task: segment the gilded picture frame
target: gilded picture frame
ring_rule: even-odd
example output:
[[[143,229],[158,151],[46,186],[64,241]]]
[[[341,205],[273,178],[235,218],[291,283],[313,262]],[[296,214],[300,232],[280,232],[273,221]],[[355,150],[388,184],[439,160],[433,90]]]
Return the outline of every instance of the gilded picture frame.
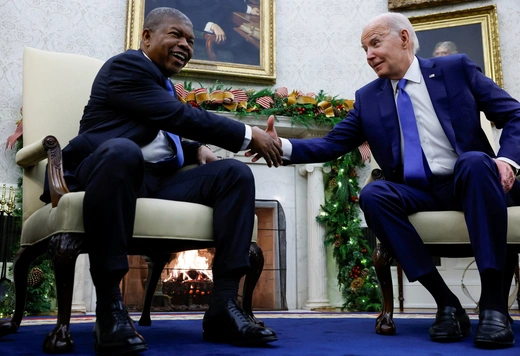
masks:
[[[192,18],[196,38],[195,53],[194,57],[178,75],[193,78],[204,78],[218,80],[235,80],[253,83],[272,84],[276,83],[275,36],[275,0],[247,0],[259,10],[259,16],[249,16],[245,13],[232,12],[234,26],[232,34],[241,42],[245,38],[248,43],[243,46],[253,45],[258,54],[258,58],[248,59],[243,62],[235,57],[226,56],[223,50],[222,59],[218,56],[209,56],[217,51],[211,51],[210,38],[208,33],[194,27],[198,19]],[[170,6],[174,7],[175,1],[185,1],[183,0],[128,0],[125,49],[139,49],[144,18],[152,8],[162,6]],[[253,26],[254,33],[249,36],[241,30],[244,26]],[[238,26],[237,21],[245,21],[242,25]],[[248,31],[252,28],[245,27]],[[243,45],[234,47],[242,48]],[[242,53],[252,52],[248,50]],[[207,58],[202,57],[205,53]]]
[[[496,5],[482,7],[413,17],[409,18],[418,36],[420,48],[416,54],[420,57],[429,58],[435,55],[437,46],[450,42],[454,44],[458,53],[464,53],[481,68],[484,74],[494,80],[499,86],[503,87],[503,79],[498,28],[498,21]]]
[[[461,3],[475,1],[477,0],[388,0],[388,9],[393,11],[398,10],[408,10],[424,8],[438,6],[447,5],[451,5],[457,3]]]

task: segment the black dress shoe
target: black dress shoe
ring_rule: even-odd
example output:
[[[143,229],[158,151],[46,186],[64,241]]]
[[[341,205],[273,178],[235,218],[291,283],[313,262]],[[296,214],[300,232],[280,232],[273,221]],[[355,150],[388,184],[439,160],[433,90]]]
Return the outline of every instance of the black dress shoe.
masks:
[[[463,314],[459,316],[456,316],[456,307],[447,306],[437,311],[435,322],[434,322],[429,331],[430,339],[437,342],[449,342],[461,340],[463,337],[471,334],[471,327],[470,320],[465,310]]]
[[[515,343],[513,331],[512,330],[507,316],[497,311],[491,310],[482,310],[479,315],[479,324],[474,337],[474,342],[477,347],[491,349],[510,347]]]
[[[244,310],[239,305],[235,298],[228,300],[224,306],[220,308],[216,307],[210,307],[206,312],[203,319],[203,336],[204,340],[214,342],[222,342],[245,346],[263,344],[277,340],[277,336],[273,330],[263,326],[254,322]]]
[[[147,346],[142,336],[137,332],[133,323],[122,301],[113,301],[107,307],[103,308],[98,307],[96,311],[96,322],[94,328],[94,338],[96,354],[101,356],[124,355],[147,350]]]

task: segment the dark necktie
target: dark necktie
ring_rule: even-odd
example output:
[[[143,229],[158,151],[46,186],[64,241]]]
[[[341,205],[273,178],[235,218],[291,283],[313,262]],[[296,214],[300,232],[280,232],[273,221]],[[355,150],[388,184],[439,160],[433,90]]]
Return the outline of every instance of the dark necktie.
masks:
[[[397,103],[397,108],[401,124],[404,142],[404,178],[407,184],[419,188],[426,188],[428,185],[427,172],[425,168],[425,162],[424,155],[422,150],[414,112],[410,98],[404,88],[407,82],[407,79],[401,79],[397,85],[398,90]]]
[[[175,146],[176,150],[176,156],[171,160],[174,160],[176,168],[178,168],[182,167],[184,163],[184,159],[182,147],[180,138],[179,136],[169,132],[165,131],[163,131],[171,140]],[[167,78],[165,78],[166,83],[166,87],[169,93],[173,96],[175,96],[174,90],[172,86],[171,81]]]

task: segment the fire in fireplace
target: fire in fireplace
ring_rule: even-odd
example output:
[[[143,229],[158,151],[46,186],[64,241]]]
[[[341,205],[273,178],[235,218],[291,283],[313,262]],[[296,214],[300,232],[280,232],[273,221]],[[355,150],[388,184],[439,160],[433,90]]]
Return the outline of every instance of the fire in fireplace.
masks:
[[[171,259],[162,272],[161,279],[157,286],[152,304],[152,311],[195,311],[207,309],[213,286],[211,266],[213,261],[214,249],[207,249],[187,251],[173,254]],[[279,202],[271,200],[256,200],[256,214],[258,218],[258,244],[263,249],[265,263],[263,271],[257,284],[253,296],[253,309],[260,310],[287,310],[286,291],[286,262],[285,215]],[[141,311],[147,275],[147,264],[141,256],[129,256],[130,270],[123,280],[122,288],[124,301],[128,309],[134,311]]]

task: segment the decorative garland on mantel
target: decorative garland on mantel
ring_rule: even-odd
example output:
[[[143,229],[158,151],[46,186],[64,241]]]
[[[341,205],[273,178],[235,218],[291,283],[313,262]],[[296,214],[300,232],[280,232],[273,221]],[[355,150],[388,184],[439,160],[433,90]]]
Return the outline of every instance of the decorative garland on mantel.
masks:
[[[381,298],[371,256],[373,252],[364,238],[360,224],[358,198],[360,188],[357,177],[356,168],[362,166],[369,157],[368,146],[349,153],[331,162],[325,163],[332,169],[325,177],[325,188],[326,200],[321,213],[315,219],[326,227],[325,245],[333,246],[333,253],[338,269],[338,284],[344,300],[343,309],[362,311],[381,311]],[[327,126],[331,128],[345,117],[353,105],[353,101],[328,95],[321,91],[317,94],[293,90],[291,93],[285,88],[255,90],[227,89],[217,83],[214,87],[194,89],[191,83],[174,84],[180,99],[190,105],[210,110],[232,112],[240,118],[252,115],[263,116],[275,115],[290,117],[292,125],[302,125],[306,127]]]

